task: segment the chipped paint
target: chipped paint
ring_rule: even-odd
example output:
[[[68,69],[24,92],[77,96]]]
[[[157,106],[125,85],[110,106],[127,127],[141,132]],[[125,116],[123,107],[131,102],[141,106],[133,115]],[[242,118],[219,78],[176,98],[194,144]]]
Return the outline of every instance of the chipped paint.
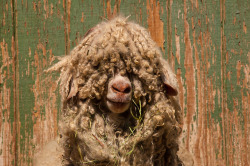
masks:
[[[175,69],[175,63],[174,58],[175,60],[174,54],[172,54],[172,24],[171,26],[172,19],[171,21],[172,8],[173,0],[168,0],[166,3],[166,7],[167,19],[167,23],[165,24],[167,29],[167,36],[164,38],[167,38],[166,43],[167,41],[167,52],[164,54],[167,54],[167,57],[169,62],[173,69],[174,67]],[[178,57],[178,56],[179,55],[175,56]],[[163,51],[165,51],[164,49]],[[178,48],[177,49],[178,51]]]
[[[176,51],[175,56],[177,60],[178,64],[180,64],[180,38],[178,34],[177,33],[177,28],[175,24],[175,39]]]
[[[164,43],[163,25],[162,19],[161,21],[160,16],[160,5],[159,1],[147,0],[147,5],[148,19],[147,18],[148,25],[148,29],[150,33],[152,38],[155,40],[159,47],[161,47],[163,51],[164,49],[163,45]]]
[[[125,16],[131,15],[129,19],[134,20],[147,27],[154,39],[164,52],[164,57],[167,57],[176,73],[179,87],[179,97],[184,119],[181,142],[192,155],[196,165],[218,165],[241,166],[250,164],[250,133],[250,96],[249,92],[250,86],[250,62],[248,22],[250,18],[247,1],[239,0],[204,1],[194,0],[177,1],[169,0],[138,0],[134,2],[119,0],[102,0],[98,1],[86,0],[60,0],[51,2],[47,0],[21,1],[12,0],[12,1],[3,0],[0,4],[2,10],[0,17],[0,100],[0,165],[32,165],[32,158],[35,149],[40,148],[50,140],[55,138],[57,134],[57,125],[60,112],[60,99],[57,86],[56,75],[45,75],[42,71],[52,65],[57,56],[62,56],[68,53],[79,41],[86,31],[102,20],[111,18],[120,12]]]
[[[120,10],[121,0],[117,0],[113,1],[114,3],[114,5],[110,4],[113,2],[111,0],[107,0],[106,5],[106,11],[104,8],[103,12],[104,10],[104,16],[105,16],[109,19],[111,19],[116,16],[119,12]],[[105,6],[105,2],[103,0],[103,7]],[[113,11],[112,9],[113,7]]]
[[[245,21],[243,23],[243,30],[246,35],[247,33],[247,27]]]
[[[11,165],[11,164],[14,160],[15,156],[13,154],[14,149],[13,148],[13,142],[14,138],[12,133],[13,127],[12,121],[9,120],[12,119],[10,112],[11,112],[13,108],[11,105],[12,103],[11,98],[13,98],[13,92],[11,86],[13,86],[13,80],[11,80],[11,73],[13,73],[11,70],[10,65],[12,66],[13,65],[13,61],[11,61],[11,57],[8,53],[9,48],[7,43],[3,40],[0,45],[1,45],[1,53],[2,59],[0,71],[0,118],[1,116],[0,127],[0,165]]]
[[[196,161],[197,165],[200,165],[202,163],[201,160],[201,149],[202,145],[201,140],[203,139],[202,130],[204,127],[202,121],[203,123],[203,115],[202,117],[204,110],[204,94],[202,90],[204,85],[202,85],[202,77],[200,61],[199,55],[196,43],[196,38],[195,36],[196,34],[194,22],[194,18],[192,16],[192,25],[193,35],[192,33],[193,39],[193,43],[196,66],[197,84],[198,97],[197,95],[198,101],[198,108],[199,112],[198,119],[198,126],[195,144],[194,147]],[[201,39],[200,39],[202,35],[200,31],[199,38],[199,40],[201,48],[201,54],[204,56],[203,44]]]
[[[187,104],[187,116],[186,120],[187,130],[186,147],[189,152],[190,144],[190,135],[192,128],[191,130],[191,125],[193,118],[194,113],[196,110],[196,97],[195,86],[196,88],[195,81],[195,74],[193,60],[193,50],[192,50],[190,38],[189,33],[189,24],[187,20],[187,9],[186,0],[184,0],[184,25],[185,29],[184,32],[185,52],[185,59],[184,66],[186,71],[185,78],[186,80],[187,96],[186,100]]]
[[[181,68],[177,69],[177,75],[176,73],[178,83],[179,93],[179,102],[183,112],[182,113],[184,118],[184,110],[185,106],[184,108],[185,103],[184,98],[185,92],[186,94],[183,84],[183,80],[181,76],[182,76],[181,69],[179,69]],[[184,134],[182,134],[182,137],[184,137]]]

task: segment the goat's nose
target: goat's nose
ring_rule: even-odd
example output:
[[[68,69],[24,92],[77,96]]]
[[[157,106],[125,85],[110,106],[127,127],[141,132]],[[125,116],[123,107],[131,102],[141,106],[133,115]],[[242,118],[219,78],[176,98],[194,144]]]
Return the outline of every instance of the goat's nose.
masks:
[[[111,87],[113,92],[117,92],[115,93],[119,92],[122,93],[127,94],[131,92],[131,85],[127,83],[122,82],[118,81],[120,82],[114,82]]]

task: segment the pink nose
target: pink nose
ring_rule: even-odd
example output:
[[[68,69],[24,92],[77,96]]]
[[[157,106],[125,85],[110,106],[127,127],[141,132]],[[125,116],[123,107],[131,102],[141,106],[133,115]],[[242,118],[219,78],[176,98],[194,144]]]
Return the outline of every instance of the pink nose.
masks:
[[[121,81],[116,81],[118,82],[114,82],[111,87],[112,91],[115,93],[120,93],[127,94],[131,92],[131,85],[127,83],[125,83]]]

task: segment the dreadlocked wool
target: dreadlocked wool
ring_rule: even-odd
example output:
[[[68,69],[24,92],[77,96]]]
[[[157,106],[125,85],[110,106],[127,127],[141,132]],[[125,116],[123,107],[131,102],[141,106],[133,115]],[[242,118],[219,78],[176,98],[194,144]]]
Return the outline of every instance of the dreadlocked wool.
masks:
[[[163,58],[160,50],[146,29],[132,22],[128,22],[126,18],[121,17],[117,17],[110,21],[103,22],[92,28],[80,43],[71,51],[70,55],[63,58],[55,65],[47,71],[60,71],[60,90],[62,98],[62,113],[59,125],[60,141],[60,145],[64,151],[63,156],[62,165],[76,165],[74,166],[86,165],[177,165],[181,162],[176,154],[178,150],[178,138],[181,133],[182,116],[176,98],[168,94],[165,88],[162,76],[167,74],[166,79],[170,82],[174,82],[174,75],[171,71],[167,63]],[[107,93],[107,83],[114,74],[118,70],[120,75],[128,75],[132,85],[132,98],[130,107],[125,113],[119,114],[113,113],[106,108],[103,102]]]

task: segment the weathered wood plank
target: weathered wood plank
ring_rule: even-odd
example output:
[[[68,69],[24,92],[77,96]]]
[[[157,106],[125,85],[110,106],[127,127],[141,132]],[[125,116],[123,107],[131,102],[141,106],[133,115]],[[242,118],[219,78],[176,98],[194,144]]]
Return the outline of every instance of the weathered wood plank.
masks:
[[[18,122],[19,122],[17,139],[18,145],[16,163],[15,165],[32,165],[32,155],[36,146],[41,146],[57,136],[58,105],[60,98],[58,98],[57,85],[56,81],[52,75],[46,75],[43,71],[50,66],[56,55],[56,56],[65,54],[66,47],[64,15],[65,1],[58,1],[54,2],[35,0],[37,1],[16,1],[17,11],[17,35],[16,42],[18,45],[18,51],[17,49],[19,70],[17,74],[19,78],[18,85],[18,92],[19,101],[18,105],[19,115]]]
[[[185,113],[184,129],[183,134],[183,142],[188,150],[193,153],[196,165],[248,165],[249,161],[248,157],[249,145],[245,139],[249,139],[249,105],[247,104],[249,99],[249,57],[247,41],[249,41],[249,35],[246,35],[246,25],[244,21],[250,16],[245,13],[249,7],[242,1],[194,1],[184,1],[184,3],[175,0],[172,6],[175,10],[172,14],[173,16],[172,29],[175,28],[175,36],[172,41],[173,45],[172,49],[176,59],[177,74],[180,87],[180,101]],[[237,28],[233,24],[235,19],[231,12],[241,10],[242,15]],[[245,32],[245,34],[238,38],[241,44],[234,37]],[[235,56],[231,52],[237,52]],[[180,38],[185,40],[180,42]]]
[[[0,165],[10,165],[14,164],[15,158],[15,154],[16,144],[15,140],[16,136],[15,121],[15,110],[14,106],[15,100],[15,93],[14,89],[15,85],[15,72],[16,68],[15,59],[15,47],[14,32],[15,30],[13,24],[14,15],[13,14],[14,9],[13,6],[12,1],[2,0],[0,2],[1,15],[0,13],[0,45],[1,49],[0,54]]]
[[[250,130],[249,122],[250,118],[249,95],[249,80],[250,76],[249,63],[249,46],[250,36],[247,30],[247,24],[249,24],[250,17],[248,13],[250,8],[249,1],[239,0],[232,0],[229,2],[225,0],[225,24],[224,28],[225,48],[226,57],[225,62],[225,95],[226,99],[224,116],[225,122],[223,130],[225,134],[224,139],[225,143],[225,147],[226,165],[249,165],[250,163],[249,157],[250,147],[250,137],[249,128]]]
[[[181,88],[180,99],[184,112],[183,142],[188,150],[193,154],[196,165],[216,165],[221,163],[216,163],[216,158],[221,159],[215,154],[217,150],[217,154],[221,151],[216,149],[219,146],[213,136],[221,137],[220,128],[220,121],[217,115],[214,120],[211,116],[213,112],[219,115],[221,111],[220,87],[221,75],[220,70],[221,66],[220,47],[221,40],[220,39],[220,3],[215,1],[204,2],[196,1],[185,1],[182,4],[180,1],[173,4],[175,11],[173,11],[173,28],[175,28],[175,36],[173,41],[173,47],[176,60],[177,75],[179,80],[179,84]]]
[[[50,66],[56,56],[62,56],[69,53],[72,48],[77,44],[88,30],[102,20],[109,19],[121,12],[125,16],[131,15],[129,19],[136,21],[149,30],[153,38],[158,44],[176,72],[178,80],[180,103],[184,114],[183,134],[180,142],[193,154],[195,165],[250,165],[250,152],[250,97],[249,93],[250,81],[250,58],[249,45],[250,37],[248,28],[250,18],[248,1],[242,0],[205,0],[201,1],[195,0],[139,0],[135,1],[115,0],[101,0],[97,1],[89,0],[59,0],[55,2],[36,0],[11,1],[1,0],[0,29],[0,118],[0,165],[33,165],[31,160],[35,147],[39,148],[57,135],[57,124],[60,107],[60,99],[56,85],[56,77],[52,75],[47,75],[42,71]]]

